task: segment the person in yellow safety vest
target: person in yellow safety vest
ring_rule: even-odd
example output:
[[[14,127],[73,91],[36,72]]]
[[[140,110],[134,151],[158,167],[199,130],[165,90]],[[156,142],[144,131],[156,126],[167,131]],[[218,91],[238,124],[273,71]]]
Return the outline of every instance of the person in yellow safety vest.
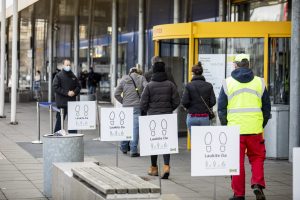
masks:
[[[263,190],[265,188],[264,169],[264,163],[266,151],[263,136],[262,137],[263,129],[269,120],[271,107],[269,95],[264,82],[263,78],[254,76],[253,72],[249,67],[249,62],[247,54],[240,54],[235,57],[234,62],[235,70],[232,72],[230,77],[223,81],[223,85],[220,92],[218,100],[218,113],[221,124],[231,126],[240,126],[240,175],[232,176],[232,182],[231,184],[234,195],[229,200],[245,200],[245,171],[244,162],[246,148],[247,150],[247,155],[252,169],[251,188],[252,188],[257,200],[266,200]]]

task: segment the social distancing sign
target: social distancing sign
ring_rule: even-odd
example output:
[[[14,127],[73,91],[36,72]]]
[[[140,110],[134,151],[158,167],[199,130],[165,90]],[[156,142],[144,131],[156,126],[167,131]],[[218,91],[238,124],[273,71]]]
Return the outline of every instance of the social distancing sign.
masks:
[[[159,115],[139,116],[139,126],[140,148],[140,155],[143,156],[153,155],[170,154],[178,153],[178,133],[177,114],[167,114],[163,115]]]
[[[71,101],[73,102],[68,102],[68,130],[87,130],[96,129],[96,102],[94,101]]]
[[[191,126],[191,176],[218,176],[235,175],[239,175],[239,171],[240,145],[240,138],[239,127],[233,126]]]
[[[101,129],[101,141],[121,141],[132,140],[133,134],[133,108],[129,108],[122,107],[118,108],[102,108],[100,109]]]

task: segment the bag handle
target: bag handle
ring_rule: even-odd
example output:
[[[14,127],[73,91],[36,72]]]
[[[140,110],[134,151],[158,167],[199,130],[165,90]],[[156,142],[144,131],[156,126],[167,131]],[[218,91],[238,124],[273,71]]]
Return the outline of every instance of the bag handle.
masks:
[[[211,115],[212,114],[213,114],[212,110],[211,110],[205,101],[202,96],[200,96],[202,100],[209,111]]]
[[[200,96],[201,99],[207,108],[210,114],[211,114],[212,116],[213,112],[209,107],[203,98],[199,93],[199,91],[198,91],[196,86],[193,85],[193,87],[194,87],[196,92],[198,96]]]
[[[140,96],[139,89],[137,87],[135,82],[133,78],[129,75],[129,76],[133,82],[135,88],[135,92],[136,91],[139,98],[140,100],[141,97]]]

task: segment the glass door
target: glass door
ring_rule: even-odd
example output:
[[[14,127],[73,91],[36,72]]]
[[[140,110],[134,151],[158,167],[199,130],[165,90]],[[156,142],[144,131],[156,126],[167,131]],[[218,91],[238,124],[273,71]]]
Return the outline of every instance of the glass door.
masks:
[[[255,75],[263,77],[264,73],[264,38],[213,38],[211,39],[199,39],[199,48],[198,59],[202,64],[204,68],[204,76],[208,82],[212,83],[216,96],[218,97],[224,78],[231,76],[231,72],[234,70],[233,63],[234,57],[238,54],[244,53],[248,55],[250,63],[250,67],[253,71]]]
[[[162,58],[166,65],[166,69],[167,73],[172,74],[171,79],[176,85],[181,98],[183,93],[185,84],[188,82],[188,58],[189,44],[188,39],[171,39],[169,40],[161,40],[160,45],[159,54]],[[179,130],[179,134],[185,134],[187,130],[186,123],[186,111],[180,106],[177,111],[178,115]]]

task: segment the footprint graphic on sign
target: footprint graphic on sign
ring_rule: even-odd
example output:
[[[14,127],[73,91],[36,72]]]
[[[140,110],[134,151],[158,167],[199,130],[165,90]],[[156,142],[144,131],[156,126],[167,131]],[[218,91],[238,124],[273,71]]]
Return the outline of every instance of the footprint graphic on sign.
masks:
[[[211,152],[211,148],[212,138],[212,134],[209,132],[207,132],[205,136],[205,142],[206,148],[206,152],[209,152],[207,153]]]
[[[110,125],[114,125],[115,113],[112,111],[109,116],[110,120]]]
[[[84,105],[84,116],[88,116],[88,112],[89,110],[88,105]]]
[[[162,131],[162,135],[164,135],[164,137],[167,133],[167,122],[164,118],[161,122]]]
[[[155,132],[156,124],[154,120],[151,120],[149,126],[151,132],[151,136],[155,136]]]
[[[80,107],[81,106],[77,105],[75,107],[76,116],[79,116],[80,114]]]
[[[219,135],[219,139],[221,146],[220,145],[220,150],[221,152],[225,152],[226,150],[226,146],[225,146],[227,142],[227,135],[223,132],[222,131]]]
[[[124,125],[125,115],[125,114],[122,110],[119,115],[120,121],[120,125]]]

